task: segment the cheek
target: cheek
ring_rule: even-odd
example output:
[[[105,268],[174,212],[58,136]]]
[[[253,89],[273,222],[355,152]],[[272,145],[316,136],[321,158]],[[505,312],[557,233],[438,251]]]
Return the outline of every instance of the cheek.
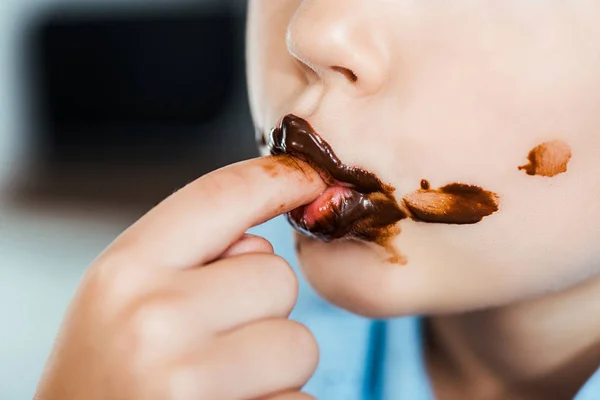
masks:
[[[521,154],[506,156],[500,153],[491,154],[490,159],[503,164],[502,173],[493,173],[482,167],[470,176],[460,169],[452,173],[431,171],[440,185],[465,175],[500,195],[499,211],[472,225],[430,224],[412,221],[401,221],[402,232],[394,241],[394,245],[409,259],[406,266],[384,264],[377,252],[360,245],[344,243],[324,244],[308,242],[301,248],[300,259],[309,281],[325,298],[346,309],[372,317],[382,317],[418,313],[439,313],[463,311],[505,304],[541,295],[547,292],[564,289],[600,272],[600,182],[594,171],[600,171],[600,159],[594,156],[600,149],[582,145],[589,142],[572,140],[572,156],[567,165],[567,171],[551,177],[529,174],[518,168],[526,161],[530,148],[522,146]]]
[[[476,83],[478,74],[474,72],[472,81],[421,83],[419,92],[398,118],[396,138],[391,132],[386,139],[390,148],[403,155],[393,161],[394,168],[387,176],[402,194],[414,190],[420,179],[428,179],[434,187],[458,181],[479,185],[500,195],[500,210],[476,226],[428,226],[424,224],[404,224],[402,233],[397,240],[397,245],[416,266],[431,271],[431,284],[457,302],[456,307],[475,307],[488,302],[501,303],[568,286],[598,272],[600,264],[600,181],[596,175],[600,168],[600,118],[591,108],[598,103],[596,88],[581,88],[576,85],[560,91],[550,84],[525,92],[526,83],[500,78]],[[560,148],[553,162],[535,170],[525,167],[532,162],[527,157],[537,145],[558,140],[568,144],[570,156],[565,172],[562,167],[565,150]],[[548,154],[538,151],[535,160],[539,162]],[[445,102],[435,101],[436,96],[449,99]],[[451,93],[462,95],[450,100]]]
[[[426,270],[382,262],[386,256],[369,245],[345,242],[321,243],[300,238],[299,260],[304,274],[311,285],[322,297],[338,306],[357,314],[372,318],[386,318],[413,313],[424,309],[425,299],[433,297]]]
[[[574,156],[569,163],[567,172],[551,177],[522,175],[506,184],[505,219],[499,229],[510,237],[510,232],[515,232],[513,240],[506,244],[515,246],[514,255],[523,260],[522,267],[528,266],[525,262],[548,277],[546,283],[550,288],[563,287],[585,278],[597,271],[600,264],[600,192],[600,182],[593,171],[600,171],[600,162],[586,157],[584,153],[575,151]]]
[[[591,165],[579,162],[574,158],[567,173],[551,178],[518,174],[490,182],[501,194],[500,210],[479,224],[471,226],[424,226],[420,224],[406,225],[397,245],[404,249],[408,259],[414,261],[413,267],[427,269],[439,293],[445,293],[454,305],[447,305],[456,309],[502,304],[540,295],[548,291],[563,289],[590,277],[600,271],[600,182],[594,175],[586,171]]]

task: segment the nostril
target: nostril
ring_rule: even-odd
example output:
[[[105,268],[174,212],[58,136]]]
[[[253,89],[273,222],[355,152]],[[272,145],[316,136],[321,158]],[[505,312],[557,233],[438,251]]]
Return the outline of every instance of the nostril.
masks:
[[[336,72],[342,74],[346,79],[352,83],[356,83],[358,79],[357,75],[351,70],[347,68],[339,66],[332,66],[331,69]]]

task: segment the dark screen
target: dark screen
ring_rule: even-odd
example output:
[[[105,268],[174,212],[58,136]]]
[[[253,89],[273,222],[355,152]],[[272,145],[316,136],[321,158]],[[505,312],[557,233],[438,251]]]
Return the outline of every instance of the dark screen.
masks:
[[[71,150],[80,154],[83,146],[86,153],[131,145],[162,143],[174,144],[190,135],[210,134],[200,128],[218,117],[231,95],[236,74],[236,52],[240,47],[234,29],[240,25],[237,17],[224,12],[187,10],[162,15],[131,15],[123,16],[99,15],[64,18],[50,16],[39,26],[38,45],[40,109],[42,125],[39,132],[44,135],[45,150],[64,156]]]

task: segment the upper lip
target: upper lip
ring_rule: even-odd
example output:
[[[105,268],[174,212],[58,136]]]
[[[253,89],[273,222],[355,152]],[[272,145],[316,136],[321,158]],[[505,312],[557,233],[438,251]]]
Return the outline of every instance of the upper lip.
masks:
[[[321,138],[307,121],[294,115],[290,114],[284,117],[276,127],[272,129],[268,143],[269,150],[272,155],[283,154],[289,154],[306,162],[319,172],[327,184],[331,186],[336,185],[347,186],[361,193],[367,194],[377,192],[388,193],[392,191],[390,187],[384,184],[374,174],[359,168],[344,164],[336,155],[330,145]]]

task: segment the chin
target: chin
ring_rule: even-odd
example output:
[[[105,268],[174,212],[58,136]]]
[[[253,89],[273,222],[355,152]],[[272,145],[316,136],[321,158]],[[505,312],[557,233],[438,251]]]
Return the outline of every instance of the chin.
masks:
[[[421,269],[413,262],[403,264],[390,262],[388,253],[379,246],[369,243],[352,240],[343,240],[326,243],[297,234],[296,237],[299,261],[306,278],[313,288],[326,300],[339,307],[356,314],[374,319],[396,317],[432,311],[431,306],[425,299],[433,300],[433,297],[428,295],[433,285],[427,283],[428,271]]]
[[[411,221],[402,222],[402,233],[392,242],[406,257],[406,264],[390,263],[387,251],[376,244],[347,240],[325,243],[296,233],[299,262],[306,278],[311,285],[324,299],[337,306],[353,313],[375,319],[400,317],[411,315],[443,315],[469,312],[508,305],[544,295],[548,291],[549,283],[557,276],[549,271],[556,267],[545,262],[538,264],[521,252],[493,251],[497,246],[497,236],[486,240],[480,239],[496,225],[492,219],[487,223],[468,227],[462,226],[424,225]]]

